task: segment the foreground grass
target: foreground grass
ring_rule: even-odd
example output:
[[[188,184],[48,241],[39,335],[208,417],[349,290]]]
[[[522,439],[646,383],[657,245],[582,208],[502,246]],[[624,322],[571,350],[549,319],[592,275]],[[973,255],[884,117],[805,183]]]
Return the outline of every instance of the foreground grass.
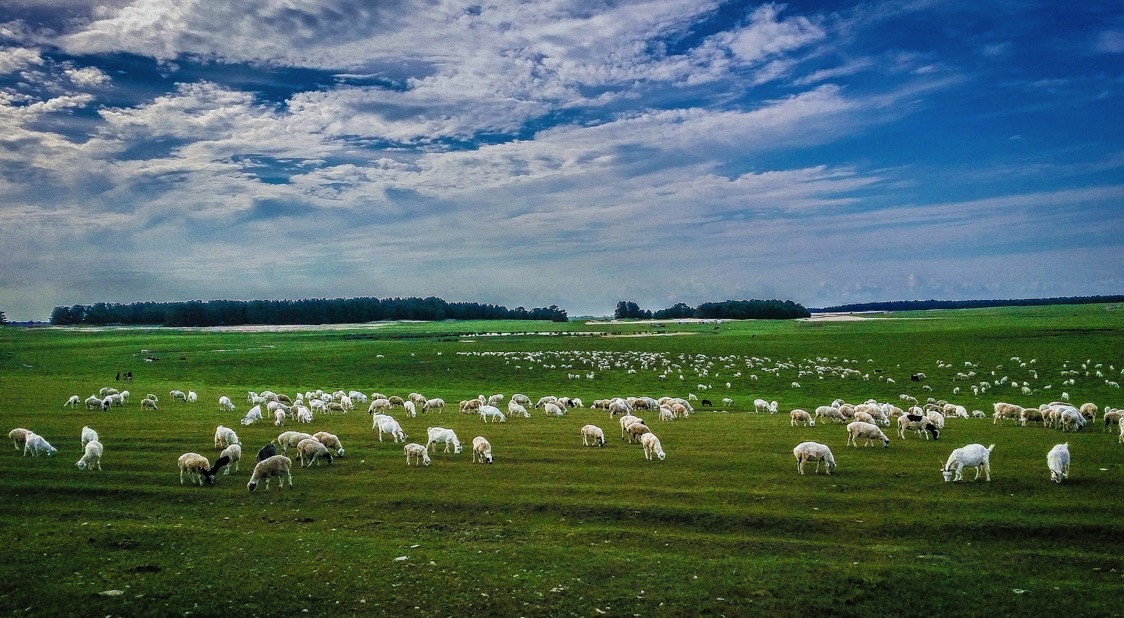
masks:
[[[782,410],[820,405],[834,398],[896,400],[899,393],[943,397],[985,410],[997,399],[1028,405],[1050,400],[1062,389],[1060,371],[1088,362],[1122,370],[1120,315],[1112,306],[918,313],[859,323],[745,323],[664,327],[691,335],[659,337],[544,335],[472,336],[500,331],[560,332],[558,325],[414,324],[348,331],[231,334],[202,331],[0,331],[0,409],[11,427],[31,427],[61,449],[55,459],[0,456],[1,526],[10,541],[0,565],[0,612],[34,615],[310,614],[579,616],[600,615],[1042,615],[1109,616],[1122,614],[1124,446],[1097,428],[1069,435],[978,420],[952,420],[939,443],[892,437],[890,448],[848,448],[840,425],[790,428],[786,417],[749,414],[754,396],[780,400]],[[248,494],[249,462],[211,488],[180,486],[174,458],[190,449],[215,458],[211,435],[217,423],[234,426],[251,452],[281,431],[265,424],[243,427],[212,404],[224,393],[245,409],[244,391],[351,388],[402,395],[415,390],[453,402],[483,393],[571,394],[586,399],[632,394],[683,395],[705,381],[736,401],[672,423],[650,422],[670,455],[665,462],[647,462],[604,413],[582,410],[562,419],[533,418],[494,425],[451,412],[400,420],[413,441],[423,442],[426,425],[452,426],[464,442],[483,434],[495,445],[495,466],[470,465],[469,454],[435,454],[431,468],[406,468],[399,444],[379,443],[364,413],[318,418],[311,429],[337,432],[349,452],[332,465],[294,471],[294,489]],[[824,378],[744,370],[737,379],[719,357],[846,359],[897,381]],[[1053,389],[1026,398],[1009,391],[953,397],[953,372],[935,369],[937,359],[1018,378],[1033,367]],[[143,414],[136,404],[106,413],[61,409],[69,394],[87,395],[130,368],[137,376],[131,392],[161,395],[161,411]],[[944,484],[937,470],[952,448],[971,442],[995,443],[992,483]],[[709,375],[659,380],[654,371],[627,372],[623,356],[637,352],[688,357],[699,353],[716,362]],[[790,448],[806,438],[830,444],[841,465],[836,475],[797,476]],[[103,472],[77,472],[79,429],[86,423],[98,430],[106,447]],[[1071,482],[1050,484],[1043,460],[1050,445],[1068,440],[1075,459]],[[583,350],[610,355],[622,365],[571,381],[565,355]],[[1085,375],[1067,389],[1074,400],[1121,406],[1119,391]],[[589,421],[604,427],[611,440],[605,449],[581,448],[578,428]],[[565,330],[620,335],[653,332],[652,325],[569,325]],[[481,353],[498,351],[557,353],[539,365]],[[201,403],[172,405],[166,398],[170,388],[195,389]],[[908,379],[915,370],[927,372],[931,393]],[[1037,362],[1023,369],[1010,356]]]

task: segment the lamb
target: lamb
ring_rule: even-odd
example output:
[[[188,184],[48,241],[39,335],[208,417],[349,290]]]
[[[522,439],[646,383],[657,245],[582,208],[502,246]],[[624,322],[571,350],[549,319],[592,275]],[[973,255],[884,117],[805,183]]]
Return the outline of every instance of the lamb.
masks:
[[[497,408],[491,405],[484,405],[479,408],[479,414],[483,422],[488,422],[489,417],[492,422],[506,422],[506,416]]]
[[[15,428],[9,432],[9,438],[13,440],[14,447],[17,451],[21,451],[24,449],[28,435],[32,433],[30,430],[22,428]]]
[[[186,396],[185,401],[189,403],[196,403],[198,400],[198,396],[196,392],[189,390]]]
[[[229,461],[221,456],[212,468],[207,458],[194,452],[188,452],[178,457],[178,464],[180,471],[180,478],[181,486],[184,482],[184,473],[188,472],[188,478],[201,486],[205,483],[213,486],[218,469],[226,465]]]
[[[948,459],[941,470],[945,482],[953,482],[963,480],[963,469],[968,466],[976,469],[976,480],[978,480],[982,469],[986,481],[990,482],[990,470],[989,457],[995,445],[993,444],[986,448],[979,444],[970,444],[963,447],[953,450]]]
[[[242,449],[240,444],[229,444],[220,454],[219,461],[226,459],[229,464],[234,464],[235,472],[239,471],[240,467],[238,463],[241,457]],[[222,470],[224,475],[228,475],[231,471],[229,465],[227,465],[226,469]]]
[[[318,440],[330,449],[335,449],[336,456],[343,457],[345,452],[339,439],[336,435],[324,431],[315,433],[312,437]]]
[[[249,425],[261,420],[262,420],[262,409],[260,405],[256,405],[249,409],[246,415],[240,421],[242,425]]]
[[[240,440],[234,431],[220,424],[216,428],[214,436],[214,447],[217,449],[221,449],[231,444],[240,444]]]
[[[86,444],[92,441],[98,441],[99,439],[97,432],[88,426],[84,426],[81,431],[81,446],[85,449]]]
[[[776,401],[768,402],[763,399],[755,399],[754,403],[756,412],[761,413],[766,413],[775,414],[778,410]]]
[[[606,443],[605,435],[602,429],[592,424],[587,424],[580,429],[580,433],[583,441],[583,446],[589,446],[587,439],[592,440],[594,446],[603,447]]]
[[[79,470],[92,470],[96,467],[97,470],[102,470],[100,461],[103,451],[103,445],[96,439],[87,442],[84,446],[84,453],[82,457],[76,464]]]
[[[1068,443],[1055,445],[1047,454],[1047,464],[1051,474],[1051,479],[1059,484],[1069,475],[1070,459],[1070,453],[1068,449]]]
[[[54,456],[58,451],[46,441],[46,439],[39,435],[29,431],[26,435],[26,440],[24,444],[23,455],[25,456],[29,453],[36,458],[39,454],[44,453],[48,456]]]
[[[72,395],[67,401],[64,405],[64,408],[71,407],[77,407],[81,402],[81,398],[77,395]]]
[[[847,424],[848,439],[846,444],[856,447],[858,439],[865,438],[866,442],[864,446],[870,446],[872,440],[878,440],[882,442],[884,447],[888,447],[890,441],[878,426],[870,422],[858,421]]]
[[[284,409],[279,408],[274,410],[273,414],[275,419],[274,426],[281,426],[283,425],[287,415]]]
[[[898,417],[898,434],[901,439],[905,440],[905,431],[909,430],[919,432],[925,439],[929,439],[929,434],[931,434],[933,440],[938,440],[940,432],[929,418],[923,415],[911,414],[906,414]]]
[[[644,450],[646,460],[652,460],[653,456],[657,457],[661,461],[665,460],[666,455],[658,438],[652,433],[648,432],[641,435],[640,440]]]
[[[423,464],[427,466],[431,465],[431,459],[428,455],[428,451],[426,447],[420,444],[414,443],[409,443],[404,445],[403,450],[406,457],[406,465],[410,466],[410,456],[413,455],[415,460],[415,465],[419,465]]]
[[[476,463],[478,456],[480,463],[493,464],[493,457],[490,444],[487,439],[482,436],[478,436],[473,439],[472,443],[473,447],[472,452],[473,457],[472,461]]]
[[[808,426],[815,427],[815,421],[807,411],[800,409],[795,409],[790,412],[790,426],[796,427],[798,423],[804,426]]]
[[[283,455],[275,455],[258,462],[253,470],[251,478],[247,486],[248,490],[254,492],[261,479],[265,479],[265,488],[268,492],[270,479],[274,476],[287,479],[289,488],[292,489],[291,463],[291,459]],[[281,486],[279,480],[279,489]]]
[[[454,431],[443,427],[427,427],[428,440],[426,444],[427,451],[434,444],[444,442],[445,446],[444,452],[448,452],[450,443],[454,446],[454,454],[459,454],[462,449],[461,445]]]
[[[309,438],[300,441],[297,445],[298,457],[302,467],[310,467],[315,462],[318,464],[318,458],[325,458],[331,466],[333,460],[332,456],[326,446],[318,440],[313,438]],[[305,458],[309,458],[306,466],[305,462]]]
[[[818,474],[821,460],[824,463],[827,474],[831,475],[831,470],[837,467],[834,457],[829,448],[823,444],[809,441],[798,444],[793,450],[793,454],[797,461],[797,465],[800,475],[804,475],[804,463],[811,461],[816,461],[816,468],[815,473]]]
[[[379,441],[381,442],[383,433],[391,435],[395,442],[404,442],[407,437],[399,423],[391,417],[382,414],[378,419],[377,424]]]

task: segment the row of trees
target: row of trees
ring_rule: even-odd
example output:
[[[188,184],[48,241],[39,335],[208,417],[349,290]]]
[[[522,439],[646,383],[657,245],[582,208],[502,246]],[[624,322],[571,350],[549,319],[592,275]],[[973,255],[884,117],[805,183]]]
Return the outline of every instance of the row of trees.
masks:
[[[669,308],[653,312],[641,309],[635,302],[619,300],[614,313],[614,319],[653,319],[664,320],[693,318],[704,319],[793,319],[810,317],[810,312],[801,305],[792,301],[773,300],[733,300],[705,303],[692,307],[684,303],[678,303]]]
[[[933,300],[895,301],[860,303],[841,305],[820,309],[816,311],[829,312],[884,311],[895,311],[945,309],[986,308],[1016,306],[1031,306],[1085,304],[1112,303],[1124,302],[1124,295],[1101,295],[1099,296],[1040,298],[1026,299]]]
[[[0,311],[0,325],[8,324],[7,323],[7,319],[5,313],[2,311]]]
[[[448,302],[437,297],[380,299],[371,297],[342,299],[261,300],[247,301],[224,300],[173,302],[140,302],[128,304],[103,303],[55,307],[50,318],[51,325],[112,325],[213,326],[359,323],[384,320],[406,320],[437,321],[450,319],[461,320],[546,320],[558,322],[568,321],[567,311],[554,306],[528,310],[521,307],[511,309],[497,305],[462,302]]]

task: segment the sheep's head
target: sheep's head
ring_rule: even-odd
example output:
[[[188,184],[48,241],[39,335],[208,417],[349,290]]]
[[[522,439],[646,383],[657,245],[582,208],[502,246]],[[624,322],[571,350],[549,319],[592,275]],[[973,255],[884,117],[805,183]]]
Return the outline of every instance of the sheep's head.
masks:
[[[257,484],[258,484],[256,480],[251,480],[247,485],[247,487],[250,492],[254,492],[256,490]]]
[[[663,461],[666,457],[666,453],[662,450],[657,453],[658,460]]]
[[[87,469],[87,463],[83,460],[81,460],[76,463],[76,465],[79,470],[83,470],[83,471]]]

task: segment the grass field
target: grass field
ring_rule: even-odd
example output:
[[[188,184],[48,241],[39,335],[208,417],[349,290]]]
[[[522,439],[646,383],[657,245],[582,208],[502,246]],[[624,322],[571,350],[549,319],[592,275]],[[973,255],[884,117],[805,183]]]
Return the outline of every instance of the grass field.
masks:
[[[1124,394],[1106,382],[1124,379],[1124,308],[1116,304],[907,313],[850,322],[747,322],[683,325],[495,322],[367,325],[341,329],[234,332],[160,329],[0,329],[0,408],[8,426],[32,428],[60,450],[54,459],[0,455],[1,527],[7,540],[0,566],[0,614],[45,616],[170,615],[616,616],[819,615],[905,616],[1124,615],[1124,445],[1097,423],[1076,434],[977,419],[951,419],[937,443],[892,434],[889,448],[848,448],[842,425],[790,428],[788,410],[811,409],[835,399],[900,402],[899,395],[941,398],[989,413],[996,400],[1034,406],[1069,394],[1072,402],[1124,407]],[[442,397],[454,407],[446,412],[399,419],[412,441],[424,443],[426,426],[451,426],[465,444],[483,434],[494,446],[495,465],[471,465],[470,454],[435,453],[430,468],[405,467],[401,445],[378,441],[365,411],[318,417],[311,426],[238,425],[249,391],[301,392],[319,388]],[[484,394],[598,398],[638,395],[734,399],[673,422],[648,421],[669,454],[664,462],[648,462],[604,412],[578,408],[559,420],[541,415],[488,425],[455,411],[456,401]],[[293,489],[247,492],[253,453],[284,429],[336,432],[348,453],[333,464],[293,471]],[[213,432],[218,423],[236,428],[248,452],[241,468],[210,487],[180,486],[175,458],[192,450],[214,459]],[[995,443],[991,482],[944,483],[938,470],[953,447]],[[840,463],[836,474],[798,476],[791,450],[804,439],[827,443]],[[105,385],[129,388],[133,403],[107,412],[63,409],[70,394],[86,397]],[[77,471],[81,426],[96,428],[106,449],[101,473]],[[1074,460],[1070,481],[1051,483],[1044,458],[1051,445],[1068,441]],[[606,449],[582,448],[578,428],[587,423],[599,424],[610,438]],[[782,415],[753,414],[756,397],[779,401]],[[196,390],[197,404],[170,402],[170,389]],[[137,402],[150,391],[160,397],[159,412],[142,412]],[[235,400],[237,413],[218,412],[220,394]],[[974,397],[969,385],[1009,380]],[[117,371],[134,371],[131,384],[114,383]]]

